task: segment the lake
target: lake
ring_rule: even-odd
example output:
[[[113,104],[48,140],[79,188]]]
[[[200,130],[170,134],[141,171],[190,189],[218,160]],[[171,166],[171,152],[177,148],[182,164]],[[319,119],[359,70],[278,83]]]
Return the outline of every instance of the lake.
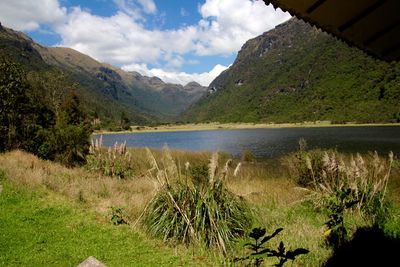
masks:
[[[240,156],[243,151],[248,150],[252,152],[254,156],[262,158],[275,158],[294,151],[298,148],[298,140],[303,137],[307,142],[307,148],[336,148],[339,152],[363,153],[376,150],[381,154],[391,151],[400,156],[400,126],[367,126],[353,127],[345,126],[343,127],[294,128],[281,128],[226,130],[191,131],[171,132],[159,132],[139,133],[117,134],[107,134],[103,135],[103,145],[108,146],[112,146],[116,142],[121,143],[126,141],[128,147],[140,147],[161,148],[166,145],[173,149],[196,151],[223,151],[231,154],[234,156]],[[98,135],[93,138],[99,138]]]

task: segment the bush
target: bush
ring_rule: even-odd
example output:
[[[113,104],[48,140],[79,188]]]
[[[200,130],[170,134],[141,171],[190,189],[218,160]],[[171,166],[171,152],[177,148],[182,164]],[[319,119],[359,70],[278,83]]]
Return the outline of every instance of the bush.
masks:
[[[60,76],[50,75],[51,84],[43,85],[40,77],[33,75],[29,81],[19,65],[0,57],[0,151],[16,149],[23,149],[46,159],[58,161],[68,166],[72,166],[84,163],[88,148],[88,141],[91,131],[85,113],[81,110],[79,99],[76,94],[71,93],[68,97],[64,97],[69,82]],[[51,87],[52,97],[49,97],[51,89],[45,89],[46,85]]]
[[[217,172],[218,158],[215,153],[208,168],[207,185],[203,187],[189,183],[185,183],[170,176],[173,175],[179,175],[175,164],[171,159],[164,170],[159,169],[158,164],[148,149],[149,156],[152,163],[154,175],[160,186],[159,190],[150,203],[144,217],[144,224],[150,234],[157,237],[161,238],[165,241],[170,240],[184,243],[185,244],[199,244],[217,249],[221,252],[225,253],[233,240],[238,237],[242,236],[251,224],[252,220],[250,210],[244,201],[239,198],[229,191],[224,184],[224,180],[226,177],[226,167],[221,172]],[[194,173],[203,179],[204,177],[204,168],[195,168]],[[178,180],[171,184],[172,180]]]
[[[306,144],[304,139],[300,139],[299,144],[299,149],[298,151],[283,158],[283,163],[287,168],[289,172],[289,176],[296,181],[297,184],[304,187],[309,187],[316,183],[320,182],[322,176],[323,168],[323,158],[325,151],[319,149],[311,150],[310,151],[306,150]]]
[[[360,214],[369,218],[373,221],[383,212],[380,210],[385,208],[385,200],[387,185],[391,170],[391,166],[393,161],[393,154],[390,152],[388,160],[381,158],[376,152],[365,158],[358,154],[355,158],[353,156],[347,164],[344,159],[336,153],[325,153],[323,160],[323,171],[318,183],[314,184],[313,188],[322,203],[329,202],[331,198],[336,196],[341,192],[348,192],[348,197],[352,198],[351,202],[357,203],[354,206]]]
[[[106,150],[102,147],[102,137],[93,141],[89,149],[89,154],[87,157],[87,162],[86,167],[90,170],[99,171],[105,175],[117,177],[123,179],[127,178],[133,175],[134,170],[132,160],[131,154],[127,151],[126,147],[126,143],[119,144],[117,143],[112,147]]]
[[[110,207],[110,220],[114,225],[118,225],[129,224],[128,216],[127,215],[123,208],[119,207]]]
[[[385,198],[387,185],[390,174],[393,157],[392,153],[389,154],[389,160],[381,159],[376,152],[368,158],[364,158],[358,154],[354,159],[352,156],[348,164],[343,158],[335,152],[329,153],[325,152],[323,159],[323,168],[321,177],[318,177],[312,188],[315,193],[313,200],[316,207],[322,207],[328,211],[329,220],[326,223],[328,230],[326,233],[328,244],[336,248],[340,247],[348,238],[344,220],[344,215],[347,210],[354,211],[372,224],[370,225],[381,224],[385,222],[388,215],[388,204]]]

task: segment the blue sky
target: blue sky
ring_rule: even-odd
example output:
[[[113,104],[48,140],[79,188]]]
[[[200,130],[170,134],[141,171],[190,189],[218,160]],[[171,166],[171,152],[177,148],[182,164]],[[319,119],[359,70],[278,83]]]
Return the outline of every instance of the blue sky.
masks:
[[[168,82],[184,84],[193,80],[206,86],[233,62],[242,45],[249,39],[257,36],[290,18],[288,14],[265,5],[263,1],[251,0],[87,0],[1,0],[0,5],[0,20],[3,25],[25,32],[36,41],[47,46],[64,46],[73,48],[100,61],[109,63],[128,71],[136,71],[148,76],[157,76]]]

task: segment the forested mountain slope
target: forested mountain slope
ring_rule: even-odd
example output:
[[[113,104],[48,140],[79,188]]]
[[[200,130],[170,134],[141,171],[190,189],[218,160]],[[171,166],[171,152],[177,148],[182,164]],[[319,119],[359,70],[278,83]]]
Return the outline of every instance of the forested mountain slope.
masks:
[[[197,121],[244,122],[290,122],[328,120],[336,122],[352,121],[357,122],[391,122],[400,120],[400,63],[388,63],[377,60],[317,29],[297,19],[291,19],[272,30],[245,43],[232,66],[215,79],[210,85],[208,94],[190,108],[183,116],[185,120]]]
[[[42,87],[47,88],[48,95],[56,87],[60,94],[68,88],[73,88],[79,96],[84,107],[91,116],[107,122],[118,122],[122,119],[128,120],[133,124],[146,124],[173,119],[202,96],[206,92],[206,88],[196,83],[190,83],[185,86],[174,84],[165,83],[157,77],[147,77],[135,72],[126,72],[109,64],[101,63],[90,57],[72,49],[60,47],[45,47],[36,43],[25,34],[0,26],[0,55],[20,64],[33,80],[37,83],[41,83]]]

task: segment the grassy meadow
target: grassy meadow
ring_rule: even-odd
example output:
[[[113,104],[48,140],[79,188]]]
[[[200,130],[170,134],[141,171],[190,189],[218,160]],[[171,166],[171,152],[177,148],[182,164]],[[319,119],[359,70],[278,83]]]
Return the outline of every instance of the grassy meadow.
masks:
[[[253,161],[250,154],[231,161],[229,155],[220,153],[218,157],[207,152],[159,151],[135,148],[128,149],[122,145],[107,150],[94,143],[86,164],[81,167],[68,168],[53,162],[41,160],[30,154],[18,150],[0,154],[0,181],[1,185],[0,202],[0,266],[75,266],[89,256],[94,256],[108,266],[215,266],[222,265],[243,266],[242,262],[234,262],[234,258],[247,256],[248,251],[242,247],[248,240],[247,236],[253,227],[265,227],[267,233],[273,233],[278,227],[284,230],[266,244],[273,249],[282,241],[288,249],[305,248],[311,252],[300,256],[294,261],[293,266],[321,266],[329,259],[333,252],[332,246],[327,245],[327,223],[330,214],[323,202],[328,191],[315,185],[328,185],[326,177],[332,174],[327,171],[324,180],[309,186],[302,185],[298,177],[317,179],[316,173],[318,164],[311,155],[304,163],[311,166],[302,169],[295,166],[296,156],[290,155],[275,161]],[[157,212],[149,203],[165,189],[179,211],[171,210],[182,215],[180,225],[188,224],[185,229],[174,226],[169,222],[163,222],[176,233],[181,230],[189,235],[191,226],[190,211],[185,210],[185,195],[182,205],[174,193],[175,188],[190,188],[198,193],[203,197],[216,188],[219,183],[231,196],[233,201],[242,201],[247,205],[252,217],[251,223],[241,237],[236,236],[223,254],[211,244],[221,241],[210,238],[209,248],[193,242],[187,242],[187,236],[183,236],[182,242],[165,235],[163,239],[154,237],[146,224],[146,217]],[[366,199],[384,196],[390,205],[384,210],[385,220],[373,217],[360,206],[357,210],[357,205],[367,200],[359,201],[353,209],[347,209],[342,213],[347,233],[350,237],[357,228],[378,224],[384,233],[391,238],[400,238],[400,168],[398,160],[388,163],[387,157],[378,159],[371,155],[363,157],[363,162],[354,163],[357,168],[352,165],[350,156],[346,155],[342,159],[360,172],[372,174],[368,168],[374,168],[372,191],[361,196]],[[205,189],[197,189],[201,183],[194,181],[200,177],[206,178]],[[268,266],[278,263],[274,257],[267,257],[264,263]],[[210,185],[210,168],[218,181]],[[160,216],[167,212],[172,212],[167,206]],[[184,187],[173,187],[177,184]],[[199,202],[195,202],[196,210]]]

